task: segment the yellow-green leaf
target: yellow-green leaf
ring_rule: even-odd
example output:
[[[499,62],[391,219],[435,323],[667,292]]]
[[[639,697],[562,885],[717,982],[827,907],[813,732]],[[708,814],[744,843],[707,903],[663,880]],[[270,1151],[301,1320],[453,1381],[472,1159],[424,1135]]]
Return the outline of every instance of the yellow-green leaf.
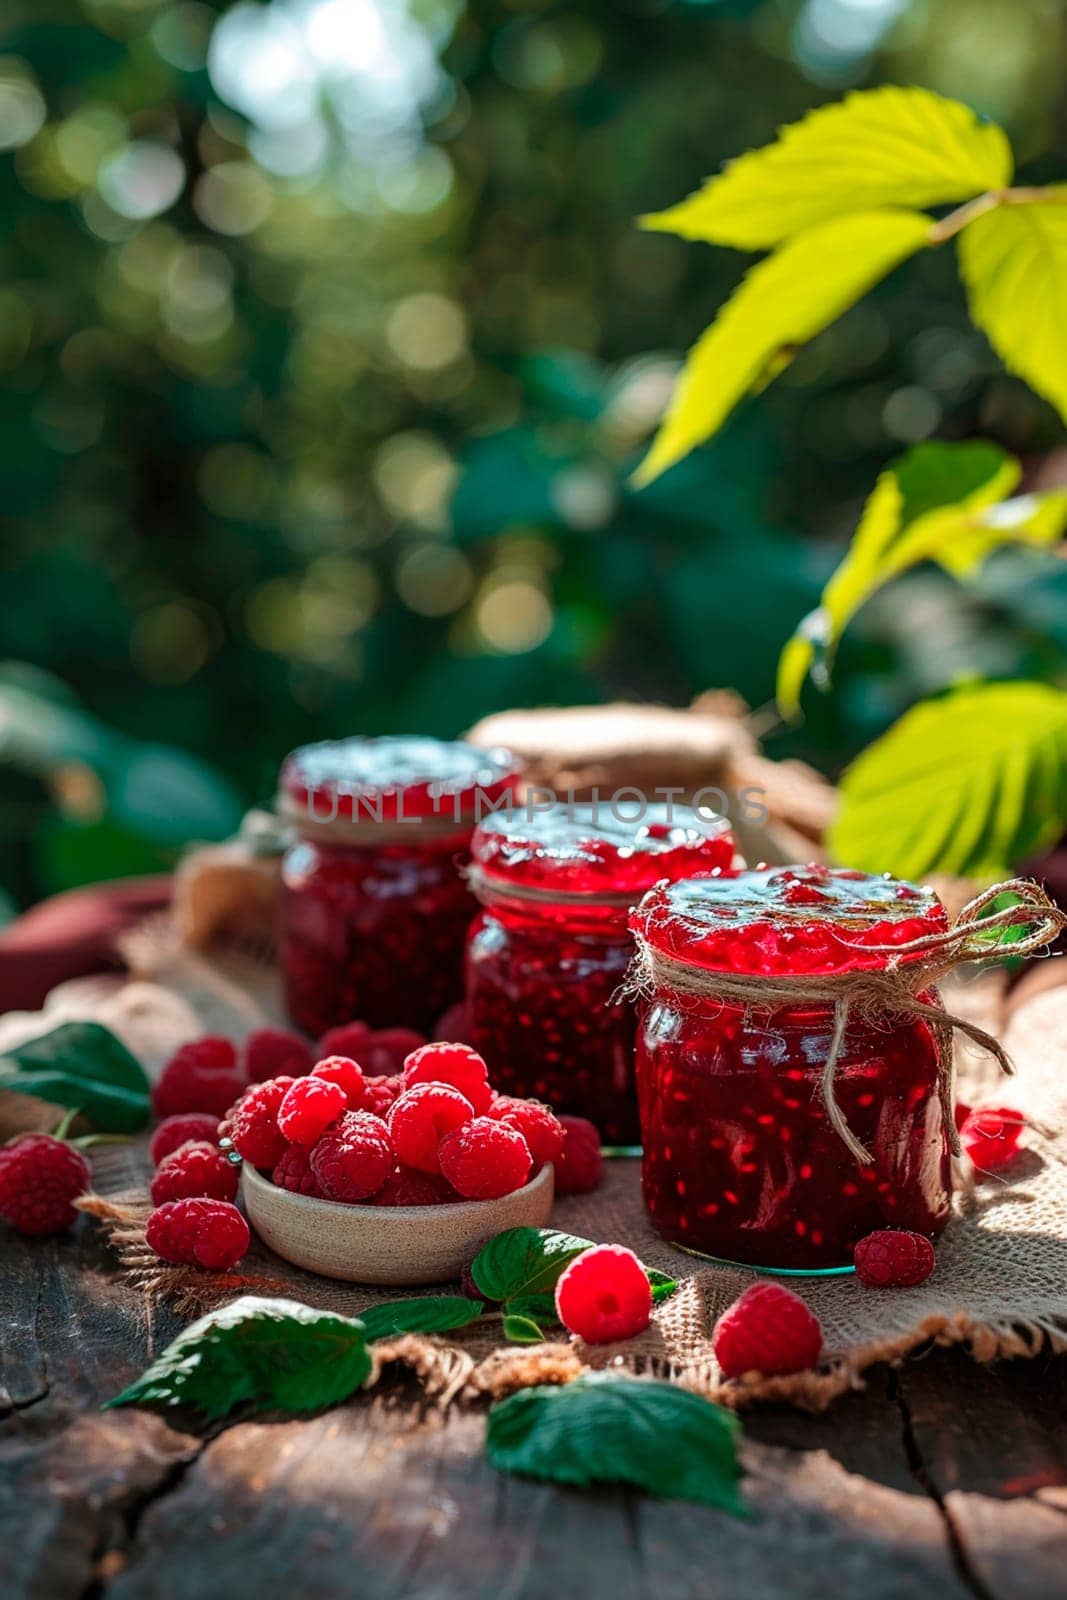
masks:
[[[1008,543],[1050,544],[1061,538],[1067,523],[1067,492],[1061,491],[1004,499],[1022,475],[1018,461],[987,441],[970,441],[959,444],[928,442],[915,447],[878,478],[846,556],[826,586],[819,607],[805,617],[780,654],[777,691],[782,715],[791,718],[799,714],[802,685],[809,672],[820,688],[827,688],[833,655],[845,627],[871,595],[905,571],[925,561],[934,561],[959,579],[971,575],[994,550]]]
[[[913,708],[854,762],[842,779],[840,809],[828,841],[834,860],[852,867],[919,880],[934,872],[993,879],[1053,842],[1067,826],[1067,694],[1039,682],[971,684]]]
[[[661,428],[634,481],[644,486],[717,431],[739,400],[765,383],[794,351],[842,314],[876,282],[926,243],[930,220],[917,212],[885,210],[855,214],[809,230],[754,267],[689,354]]]
[[[1052,403],[1067,421],[1067,184],[1047,189],[1047,202],[1001,206],[971,222],[959,237],[960,265],[968,293],[972,318],[985,332],[1006,366]]]
[[[1012,151],[1001,128],[981,121],[968,106],[923,89],[889,86],[850,94],[841,102],[815,110],[801,121],[781,129],[777,142],[740,157],[688,199],[662,212],[641,218],[646,228],[743,249],[771,248],[802,230],[835,217],[879,206],[921,207],[962,200],[1009,185],[1013,170]]]

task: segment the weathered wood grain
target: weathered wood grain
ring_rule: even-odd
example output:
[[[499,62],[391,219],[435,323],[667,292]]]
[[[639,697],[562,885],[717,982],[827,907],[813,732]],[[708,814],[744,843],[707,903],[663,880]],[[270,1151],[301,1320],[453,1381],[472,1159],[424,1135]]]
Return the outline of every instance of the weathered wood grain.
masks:
[[[933,1364],[914,1363],[901,1370],[899,1390],[909,1446],[918,1468],[944,1509],[951,1539],[976,1591],[1017,1600],[1052,1600],[1067,1593],[1067,1360],[1041,1357],[990,1368],[955,1362],[952,1383],[947,1386]]]
[[[240,1579],[329,1600],[360,1594],[362,1600],[558,1600],[561,1595],[605,1596],[615,1600],[751,1600],[775,1594],[822,1600],[829,1594],[905,1600],[936,1585],[944,1600],[968,1600],[969,1592],[956,1576],[939,1513],[927,1498],[878,1485],[846,1472],[823,1451],[803,1455],[754,1443],[747,1449],[749,1521],[701,1507],[649,1500],[622,1491],[574,1492],[498,1475],[484,1457],[484,1416],[467,1412],[414,1414],[379,1396],[304,1423],[259,1423],[234,1426],[206,1447],[175,1490],[148,1508],[125,1566],[108,1590],[109,1600],[225,1600]]]
[[[976,1368],[963,1353],[938,1351],[895,1374],[873,1372],[867,1388],[818,1418],[775,1407],[746,1414],[746,1495],[754,1515],[745,1523],[703,1508],[608,1491],[584,1495],[497,1475],[484,1457],[484,1413],[431,1411],[411,1387],[390,1387],[312,1420],[240,1422],[209,1437],[143,1412],[98,1410],[177,1329],[167,1312],[146,1321],[142,1299],[120,1283],[92,1225],[82,1222],[70,1238],[34,1243],[3,1234],[0,1441],[0,1593],[8,1600],[226,1600],[250,1591],[376,1600],[646,1600],[857,1600],[907,1600],[935,1589],[943,1600],[1046,1600],[1063,1593],[1067,1539],[1067,1358]]]

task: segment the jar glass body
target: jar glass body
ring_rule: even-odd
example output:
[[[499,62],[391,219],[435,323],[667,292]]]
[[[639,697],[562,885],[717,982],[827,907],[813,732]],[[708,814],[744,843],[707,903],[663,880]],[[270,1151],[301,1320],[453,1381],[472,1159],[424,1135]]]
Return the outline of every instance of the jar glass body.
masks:
[[[294,1023],[317,1038],[330,1027],[359,1018],[374,1027],[405,1026],[428,1034],[444,1011],[462,997],[463,947],[476,904],[461,875],[470,832],[418,838],[419,826],[413,826],[410,840],[354,845],[301,840],[283,857],[280,905],[280,941],[287,1007]]]
[[[494,1085],[503,1093],[545,1101],[558,1111],[590,1119],[607,1145],[634,1146],[640,1138],[634,1082],[635,1005],[616,998],[634,951],[623,913],[584,919],[559,908],[544,907],[532,912],[492,905],[479,915],[470,931],[466,971],[466,1015],[471,1043],[492,1065]]]
[[[820,1093],[821,1072],[830,1050],[834,1020],[832,1007],[757,1009],[660,991],[650,998],[638,1035],[637,1076],[644,1146],[643,1183],[646,1204],[657,1229],[670,1241],[712,1257],[783,1271],[813,1272],[851,1268],[854,1244],[872,1230],[893,1226],[935,1237],[949,1220],[952,1163],[938,1091],[940,1041],[925,1021],[901,1015],[872,1022],[850,1018],[835,1071],[835,1098],[850,1128],[874,1158],[869,1166],[857,1162],[830,1123]]]

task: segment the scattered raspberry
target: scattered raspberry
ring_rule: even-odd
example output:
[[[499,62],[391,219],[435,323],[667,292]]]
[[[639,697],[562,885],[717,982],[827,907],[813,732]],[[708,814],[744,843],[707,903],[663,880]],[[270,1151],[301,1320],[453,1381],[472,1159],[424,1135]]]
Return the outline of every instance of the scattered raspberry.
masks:
[[[288,1089],[296,1080],[289,1077],[280,1077],[261,1084],[251,1085],[226,1120],[230,1128],[229,1136],[239,1154],[257,1168],[273,1168],[281,1158],[288,1143],[278,1127],[278,1111]]]
[[[935,1263],[934,1249],[929,1239],[918,1233],[901,1230],[885,1229],[872,1232],[858,1242],[853,1251],[857,1277],[864,1285],[872,1288],[911,1287],[924,1282],[932,1273]]]
[[[322,1198],[322,1192],[311,1168],[310,1161],[311,1151],[299,1145],[289,1145],[274,1168],[271,1177],[275,1185],[292,1193],[302,1194]]]
[[[229,1270],[242,1259],[250,1245],[249,1227],[242,1214],[233,1203],[205,1198],[186,1198],[163,1204],[151,1214],[146,1225],[146,1240],[152,1250],[164,1260],[178,1264],[198,1265],[209,1270]]]
[[[150,1191],[153,1204],[158,1206],[168,1202],[188,1198],[207,1198],[230,1201],[235,1198],[238,1186],[238,1169],[214,1145],[205,1141],[190,1141],[168,1155],[160,1165],[153,1178]]]
[[[805,1370],[817,1362],[822,1346],[822,1329],[818,1320],[799,1296],[777,1284],[760,1282],[747,1289],[720,1317],[713,1331],[713,1351],[726,1377],[737,1377],[754,1370],[766,1375],[789,1373]]]
[[[369,1075],[393,1075],[401,1072],[406,1057],[427,1042],[423,1036],[410,1029],[394,1028],[372,1031],[366,1023],[356,1021],[330,1030],[321,1037],[318,1049],[320,1057],[335,1055],[347,1056],[357,1060]]]
[[[381,1188],[396,1168],[396,1154],[386,1123],[371,1114],[362,1111],[345,1113],[334,1127],[320,1139],[311,1151],[311,1168],[326,1197],[334,1201],[351,1203],[368,1198]]]
[[[403,1077],[398,1076],[373,1076],[365,1080],[364,1108],[386,1119],[390,1109],[404,1089]]]
[[[89,1164],[79,1150],[70,1144],[47,1134],[27,1134],[0,1149],[0,1215],[19,1232],[29,1235],[55,1234],[71,1225],[77,1215],[72,1202],[88,1189],[91,1177]]]
[[[563,1126],[549,1107],[537,1101],[496,1095],[488,1113],[494,1119],[516,1129],[525,1139],[536,1166],[558,1161],[562,1154],[566,1138]]]
[[[474,1280],[471,1270],[471,1261],[462,1265],[459,1282],[460,1292],[466,1298],[485,1302],[488,1298],[478,1287]]]
[[[425,1036],[413,1030],[399,1027],[378,1030],[372,1033],[368,1044],[364,1046],[362,1054],[358,1059],[370,1075],[392,1076],[402,1073],[405,1061],[414,1052],[427,1043]]]
[[[1024,1121],[1022,1114],[1014,1108],[1000,1107],[984,1107],[969,1113],[960,1130],[961,1141],[966,1152],[977,1169],[983,1172],[997,1172],[1009,1165],[1018,1152]]]
[[[149,1148],[150,1157],[154,1166],[158,1166],[170,1154],[184,1143],[194,1140],[216,1144],[219,1137],[219,1118],[210,1113],[193,1112],[180,1114],[165,1118],[155,1130]]]
[[[433,1035],[433,1041],[458,1041],[464,1043],[471,1043],[471,1022],[468,1008],[464,1002],[457,1002],[442,1014],[435,1025]]]
[[[264,1027],[255,1031],[248,1037],[245,1048],[245,1059],[248,1081],[252,1083],[266,1081],[281,1074],[299,1078],[310,1072],[316,1058],[310,1046],[299,1036],[281,1028]]]
[[[606,1343],[634,1337],[649,1325],[652,1307],[652,1291],[644,1268],[632,1251],[617,1245],[594,1245],[571,1261],[557,1282],[555,1296],[557,1313],[566,1328],[590,1344]]]
[[[471,1120],[474,1111],[469,1102],[456,1088],[441,1084],[420,1084],[403,1092],[388,1111],[387,1122],[401,1163],[436,1175],[441,1170],[437,1148],[444,1137]]]
[[[591,1122],[581,1117],[562,1115],[558,1118],[564,1132],[563,1154],[555,1160],[555,1190],[558,1195],[590,1193],[600,1183],[603,1173],[603,1162],[599,1132]]]
[[[279,1130],[289,1142],[312,1146],[349,1107],[348,1097],[341,1086],[322,1077],[297,1078],[287,1090],[278,1110],[277,1124]]]
[[[370,1040],[372,1031],[367,1023],[359,1021],[353,1021],[330,1029],[320,1038],[318,1045],[318,1057],[322,1059],[338,1055],[352,1059],[359,1060],[363,1050]]]
[[[167,1063],[153,1090],[152,1100],[156,1116],[162,1119],[183,1112],[210,1112],[221,1118],[246,1085],[246,1079],[239,1065],[236,1051],[231,1041],[219,1035],[209,1035],[179,1048]]]
[[[470,1103],[477,1115],[484,1115],[489,1109],[493,1096],[488,1079],[488,1070],[483,1057],[469,1046],[455,1043],[431,1043],[413,1051],[404,1063],[404,1083],[409,1088],[426,1083],[443,1083],[457,1089]]]
[[[333,1055],[318,1061],[312,1070],[311,1078],[324,1080],[339,1087],[345,1095],[350,1110],[375,1108],[367,1106],[367,1081],[361,1067],[352,1058],[340,1055]]]
[[[457,1199],[455,1192],[443,1178],[410,1168],[399,1167],[375,1196],[374,1201],[375,1205],[399,1207],[438,1205],[453,1202]]]
[[[493,1119],[483,1117],[470,1120],[442,1139],[439,1149],[440,1170],[463,1198],[480,1200],[498,1198],[523,1187],[529,1179],[532,1163],[529,1147],[521,1134],[515,1129]]]

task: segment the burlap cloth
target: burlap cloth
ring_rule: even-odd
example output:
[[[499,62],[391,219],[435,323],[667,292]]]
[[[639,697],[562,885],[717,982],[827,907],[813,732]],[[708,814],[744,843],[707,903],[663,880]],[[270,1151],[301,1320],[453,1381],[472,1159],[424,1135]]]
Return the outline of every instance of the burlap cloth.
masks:
[[[926,1284],[910,1290],[871,1291],[850,1277],[790,1280],[821,1319],[825,1334],[824,1357],[816,1369],[786,1377],[725,1382],[711,1353],[710,1332],[719,1313],[756,1278],[755,1272],[707,1265],[665,1244],[651,1228],[641,1205],[638,1161],[612,1160],[603,1186],[591,1195],[558,1200],[553,1225],[594,1240],[626,1244],[646,1262],[680,1279],[680,1290],[657,1310],[647,1333],[624,1344],[591,1348],[578,1343],[523,1347],[501,1344],[496,1324],[477,1325],[451,1338],[406,1337],[379,1347],[380,1361],[403,1361],[440,1402],[498,1395],[533,1382],[560,1381],[583,1367],[615,1366],[665,1377],[737,1408],[757,1400],[783,1400],[808,1409],[823,1409],[876,1362],[899,1359],[929,1341],[963,1345],[980,1361],[1067,1350],[1067,1061],[1067,963],[1062,983],[1053,983],[1047,961],[1039,983],[1010,1002],[999,974],[955,986],[950,1003],[1001,1037],[1017,1063],[1018,1077],[1004,1082],[969,1047],[959,1049],[959,1098],[970,1104],[1004,1103],[1018,1107],[1028,1119],[1024,1150],[1005,1175],[977,1182],[962,1169],[955,1216],[938,1246],[936,1271]],[[162,925],[131,951],[141,975],[127,980],[80,980],[55,990],[43,1014],[11,1014],[0,1021],[0,1047],[66,1017],[96,1017],[118,1032],[154,1074],[175,1045],[206,1030],[225,1031],[238,1038],[279,1013],[272,970],[235,957],[213,962],[181,950]],[[162,1266],[144,1244],[146,1140],[99,1150],[93,1165],[97,1194],[85,1204],[110,1234],[122,1271],[149,1296],[165,1296],[189,1316],[245,1293],[280,1294],[348,1314],[410,1292],[340,1284],[288,1266],[257,1242],[234,1276]]]

